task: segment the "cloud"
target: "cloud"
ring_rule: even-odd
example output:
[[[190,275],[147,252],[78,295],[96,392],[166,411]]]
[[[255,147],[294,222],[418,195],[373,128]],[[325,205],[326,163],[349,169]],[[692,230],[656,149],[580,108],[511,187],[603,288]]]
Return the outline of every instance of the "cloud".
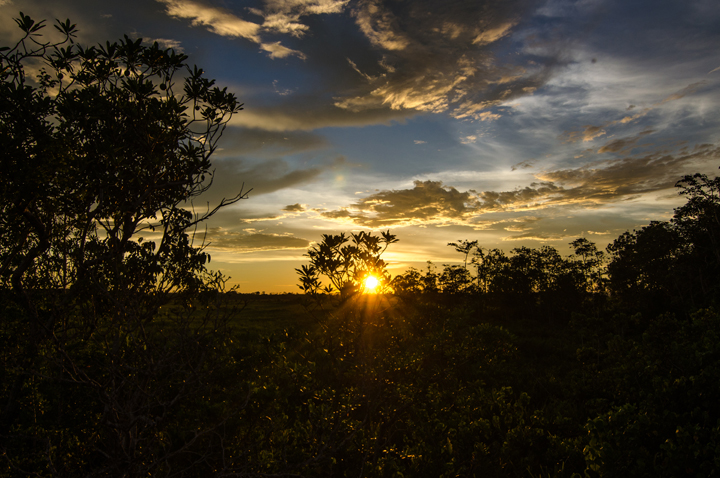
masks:
[[[677,92],[670,95],[662,100],[655,105],[660,105],[669,102],[678,100],[683,98],[687,95],[693,94],[701,88],[706,85],[707,85],[707,81],[700,81],[687,86]]]
[[[273,43],[262,43],[260,46],[261,50],[268,52],[270,58],[285,58],[289,56],[296,56],[299,58],[304,60],[306,57],[302,52],[288,48],[284,46],[278,41]]]
[[[374,46],[390,51],[397,50],[402,50],[406,48],[410,45],[410,40],[401,30],[398,19],[380,0],[365,0],[354,12],[357,24],[361,30]]]
[[[550,199],[562,193],[563,188],[551,182],[545,182],[539,183],[533,182],[529,186],[510,191],[497,192],[493,191],[485,191],[477,194],[476,210],[487,212],[498,210],[539,207],[540,203]]]
[[[509,22],[497,25],[489,28],[480,32],[475,38],[472,43],[474,44],[485,45],[496,42],[498,40],[507,35],[512,27],[515,26],[516,22]]]
[[[518,225],[510,225],[505,227],[504,230],[508,231],[509,232],[521,232],[530,229],[530,227],[526,225],[520,224]]]
[[[245,169],[240,169],[235,173],[244,178],[247,185],[253,188],[253,195],[257,195],[270,193],[282,189],[307,183],[313,181],[322,172],[322,168],[296,169],[292,170],[285,160],[277,159],[275,160],[269,160]]]
[[[604,153],[608,152],[615,153],[625,153],[630,151],[635,146],[638,141],[648,135],[653,133],[655,131],[650,130],[644,131],[635,137],[617,139],[610,142],[601,147],[597,152],[600,153]]]
[[[301,37],[307,34],[309,30],[309,26],[301,21],[303,16],[326,14],[341,13],[350,0],[265,0],[263,9],[249,9],[255,14],[264,18],[262,26],[264,30],[275,33],[286,34],[296,37]]]
[[[209,201],[210,205],[217,205],[222,198],[232,198],[242,190],[249,193],[250,198],[274,192],[285,188],[296,187],[316,180],[323,170],[319,167],[303,169],[292,169],[286,161],[281,159],[266,160],[260,163],[248,163],[242,160],[234,159],[221,159],[213,162],[214,173],[211,188],[194,201],[195,204],[203,204]]]
[[[286,207],[282,209],[283,211],[290,212],[302,212],[306,211],[306,206],[298,203],[295,204],[286,206]]]
[[[287,234],[274,234],[258,233],[236,232],[217,227],[208,229],[206,237],[206,242],[209,250],[217,250],[230,251],[241,253],[260,251],[292,249],[306,249],[310,246],[310,241]]]
[[[689,170],[693,170],[699,164],[720,159],[720,148],[714,145],[702,144],[691,149],[685,148],[675,154],[657,152],[638,157],[629,157],[585,166],[580,168],[559,170],[535,175],[542,180],[575,186],[564,190],[558,201],[581,201],[595,203],[600,203],[672,188],[680,176]]]
[[[526,161],[523,161],[519,163],[512,165],[511,168],[512,171],[515,171],[519,169],[525,169],[532,168],[535,162],[534,160],[530,160]]]
[[[150,38],[148,39],[144,39],[144,42],[150,44],[157,42],[160,47],[166,49],[171,49],[179,53],[185,52],[183,48],[180,41],[172,39],[158,38]]]
[[[620,119],[607,122],[599,126],[589,125],[584,126],[582,131],[567,131],[560,135],[560,139],[565,143],[570,143],[579,141],[588,142],[607,134],[607,129],[618,124],[624,125],[635,121],[647,115],[655,109],[669,102],[680,100],[686,96],[694,93],[707,84],[706,80],[691,84],[670,95],[630,116],[625,116]],[[631,105],[626,110],[631,110],[635,109],[635,105]],[[597,151],[601,153],[606,151]]]
[[[192,24],[196,26],[204,26],[214,33],[224,36],[245,38],[255,43],[261,43],[259,34],[260,30],[260,25],[242,19],[225,10],[217,8],[192,0],[156,0],[166,5],[166,11],[168,15],[179,18],[190,19]]]
[[[555,56],[533,54],[532,59],[517,49],[518,54],[500,60],[495,53],[500,42],[510,39],[520,25],[519,18],[533,13],[536,0],[520,0],[437,3],[433,0],[418,0],[411,2],[390,2],[377,0],[267,0],[257,7],[231,10],[208,4],[209,0],[156,0],[164,5],[168,15],[189,21],[222,36],[246,39],[275,60],[293,57],[305,60],[308,69],[318,74],[311,92],[284,104],[255,108],[233,118],[233,124],[262,128],[275,131],[308,130],[330,126],[360,126],[406,119],[421,113],[446,113],[458,119],[492,121],[500,118],[500,112],[489,111],[492,107],[530,94],[545,84],[560,63]],[[317,15],[343,16],[327,22],[316,20]],[[335,25],[342,21],[347,27],[339,37]],[[276,92],[286,94],[291,90],[276,88]]]
[[[234,38],[242,38],[252,42],[258,44],[261,50],[267,52],[271,58],[284,58],[290,56],[296,56],[304,60],[305,56],[302,52],[283,46],[280,42],[263,42],[261,37],[262,29],[261,25],[241,18],[227,10],[215,7],[193,0],[156,0],[165,5],[167,14],[172,17],[190,19],[193,26],[202,26],[218,35]]]
[[[279,82],[277,79],[272,81],[273,88],[276,93],[281,96],[286,96],[292,93],[291,89],[284,88],[280,89],[278,86]]]
[[[544,242],[549,241],[556,241],[576,237],[573,235],[560,234],[548,233],[528,232],[528,233],[512,236],[508,236],[501,239],[504,241],[526,241],[531,240]]]
[[[472,199],[472,194],[468,192],[459,192],[456,188],[444,186],[441,181],[414,181],[413,189],[381,191],[360,200],[348,208],[335,211],[325,212],[320,215],[328,219],[341,219],[372,228],[390,226],[436,223],[441,223],[447,220],[458,220],[466,216],[471,209],[467,205]]]
[[[482,121],[493,121],[501,118],[501,116],[502,115],[493,113],[490,111],[485,111],[476,115],[476,119],[478,119]]]
[[[580,206],[590,208],[618,201],[636,198],[642,195],[672,188],[680,176],[702,164],[720,159],[720,147],[704,143],[693,148],[685,148],[674,154],[661,152],[600,162],[573,169],[564,169],[534,174],[538,180],[526,186],[507,191],[460,191],[439,181],[414,181],[414,188],[408,189],[379,191],[341,209],[322,213],[323,218],[372,228],[417,225],[438,225],[461,224],[483,229],[491,226],[476,219],[488,213],[542,210],[562,206]],[[525,230],[520,224],[508,224],[503,228],[513,231]],[[523,239],[531,236],[516,236]],[[553,239],[549,236],[542,239]]]
[[[418,114],[415,110],[389,110],[383,107],[355,112],[338,108],[330,104],[319,104],[318,97],[293,95],[291,100],[277,106],[261,107],[248,107],[232,118],[231,125],[274,131],[310,131],[321,128],[334,127],[365,126],[379,124],[389,124],[393,121],[401,122]]]
[[[588,142],[606,134],[605,128],[610,125],[617,122],[611,122],[613,123],[608,123],[602,126],[598,126],[586,125],[582,131],[565,131],[559,138],[565,143],[571,143],[579,141]]]
[[[224,133],[221,144],[223,148],[216,151],[215,157],[219,158],[246,155],[252,155],[257,157],[270,158],[324,149],[329,145],[325,137],[313,133],[292,131],[284,132],[270,131],[262,129],[229,127]]]
[[[440,9],[430,1],[388,3],[375,0],[359,1],[353,12],[358,27],[379,54],[379,58],[373,63],[366,58],[359,58],[366,67],[357,67],[362,62],[353,57],[348,58],[362,83],[355,87],[360,93],[336,96],[335,105],[351,111],[359,111],[382,107],[394,110],[408,109],[424,112],[448,112],[454,117],[487,120],[497,119],[499,115],[484,110],[517,97],[530,94],[549,78],[555,59],[548,61],[546,66],[520,59],[518,64],[509,63],[499,64],[492,50],[501,39],[510,35],[517,23],[516,19],[522,12],[531,10],[532,2],[521,1],[497,2],[461,2],[444,3]]]

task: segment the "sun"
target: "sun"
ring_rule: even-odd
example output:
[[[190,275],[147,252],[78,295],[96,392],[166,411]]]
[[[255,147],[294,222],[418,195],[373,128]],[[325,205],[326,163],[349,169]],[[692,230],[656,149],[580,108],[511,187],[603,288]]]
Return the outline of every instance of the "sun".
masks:
[[[373,294],[377,293],[377,289],[380,284],[379,280],[374,275],[369,275],[363,280],[364,293]]]

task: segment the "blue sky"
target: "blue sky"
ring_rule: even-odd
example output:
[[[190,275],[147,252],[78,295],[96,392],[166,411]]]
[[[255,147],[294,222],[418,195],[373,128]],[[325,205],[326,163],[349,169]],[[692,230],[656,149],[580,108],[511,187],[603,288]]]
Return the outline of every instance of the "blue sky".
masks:
[[[242,184],[252,190],[248,199],[218,213],[207,226],[211,266],[230,275],[241,291],[297,291],[295,268],[304,262],[303,253],[324,234],[363,230],[391,230],[401,240],[386,253],[393,272],[431,260],[439,264],[462,260],[446,243],[463,239],[478,240],[485,248],[551,245],[568,254],[567,243],[584,236],[603,247],[623,232],[669,216],[681,202],[673,185],[682,175],[700,172],[715,175],[720,164],[720,5],[717,1],[599,0],[502,1],[356,0],[128,0],[123,2],[0,0],[0,37],[5,45],[18,35],[12,19],[20,10],[36,19],[69,18],[80,27],[79,42],[91,45],[127,35],[182,50],[222,86],[228,86],[246,105],[226,130],[215,158],[215,185],[202,200],[214,203],[237,192]]]

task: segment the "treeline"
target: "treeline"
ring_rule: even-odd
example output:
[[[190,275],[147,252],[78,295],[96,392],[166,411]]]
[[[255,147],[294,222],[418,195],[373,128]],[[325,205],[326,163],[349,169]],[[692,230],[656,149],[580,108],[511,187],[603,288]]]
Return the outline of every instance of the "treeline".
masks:
[[[684,177],[676,184],[688,202],[677,210],[670,221],[653,221],[647,226],[621,235],[608,246],[605,253],[584,237],[570,242],[575,254],[564,257],[553,247],[543,246],[538,249],[523,247],[513,249],[509,255],[499,249],[486,250],[473,240],[447,244],[463,255],[463,265],[445,265],[441,272],[429,261],[427,271],[411,269],[393,278],[391,286],[398,295],[415,294],[470,295],[480,298],[487,307],[485,313],[498,308],[504,316],[514,311],[521,313],[532,310],[548,320],[569,319],[573,312],[589,313],[610,307],[617,311],[641,313],[650,317],[669,312],[686,317],[695,310],[716,306],[720,293],[720,249],[719,180],[698,174]]]
[[[390,285],[398,296],[425,295],[439,301],[455,301],[473,298],[476,305],[482,301],[484,314],[489,314],[496,310],[505,318],[532,311],[538,320],[552,321],[562,319],[567,321],[572,312],[598,308],[605,302],[608,284],[606,279],[605,256],[593,243],[583,237],[571,243],[576,253],[564,258],[554,247],[546,246],[536,249],[524,247],[514,248],[508,256],[500,249],[485,250],[478,245],[477,241],[461,241],[449,244],[465,256],[464,265],[445,265],[441,272],[431,261],[424,272],[411,267],[403,274],[395,276]]]

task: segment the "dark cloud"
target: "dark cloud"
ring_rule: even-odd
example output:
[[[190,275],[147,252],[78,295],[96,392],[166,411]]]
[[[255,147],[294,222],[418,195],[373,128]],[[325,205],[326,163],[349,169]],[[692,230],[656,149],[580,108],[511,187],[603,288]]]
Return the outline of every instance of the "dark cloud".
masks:
[[[306,211],[306,207],[298,203],[295,204],[286,206],[286,207],[282,209],[283,211],[290,212],[302,212]]]
[[[282,189],[306,184],[316,180],[323,170],[319,167],[303,169],[292,169],[288,162],[282,159],[276,159],[266,160],[259,163],[251,163],[238,159],[221,159],[213,162],[214,173],[212,179],[212,184],[208,191],[195,200],[196,204],[208,202],[212,205],[218,204],[222,198],[233,197],[241,191],[248,192],[251,198],[261,195],[271,193]]]
[[[221,144],[223,149],[216,151],[216,157],[238,156],[251,154],[262,157],[287,155],[322,149],[328,147],[328,141],[322,136],[312,133],[292,131],[288,132],[281,132],[252,128],[246,128],[228,127],[224,133]]]
[[[415,181],[412,189],[401,190],[381,191],[358,201],[349,208],[336,211],[324,212],[322,216],[329,219],[344,219],[370,227],[383,227],[387,225],[399,225],[422,224],[447,219],[454,219],[458,220],[465,216],[470,210],[468,203],[472,202],[472,194],[468,192],[460,192],[452,187],[445,186],[439,181]]]
[[[670,95],[662,100],[659,104],[663,104],[672,101],[678,100],[683,98],[687,95],[690,95],[695,93],[703,87],[709,84],[708,82],[703,80],[703,81],[696,82]]]
[[[346,208],[321,213],[327,219],[335,219],[369,227],[404,226],[418,224],[464,224],[483,229],[500,225],[506,230],[519,231],[528,229],[521,224],[480,223],[475,219],[486,213],[508,211],[539,210],[557,206],[576,205],[591,208],[602,204],[639,197],[645,194],[671,189],[681,175],[692,172],[697,165],[720,159],[720,148],[714,145],[704,144],[691,148],[686,148],[674,154],[660,153],[601,162],[574,169],[565,169],[536,174],[540,182],[533,182],[528,186],[509,191],[459,191],[438,181],[415,181],[413,189],[382,191],[368,196]],[[531,236],[517,236],[519,240]],[[553,239],[549,236],[543,240]]]
[[[697,165],[720,158],[720,148],[714,145],[704,144],[672,154],[660,152],[639,157],[633,157],[604,162],[572,170],[560,170],[537,175],[544,180],[577,186],[564,190],[558,201],[573,201],[606,202],[672,188],[681,175],[693,172]]]
[[[262,162],[247,169],[239,169],[236,174],[244,180],[245,184],[252,189],[252,193],[256,196],[273,192],[286,188],[314,181],[323,170],[320,168],[299,169],[291,170],[287,162],[281,159],[275,159]]]
[[[695,93],[708,84],[705,80],[693,83],[654,103],[650,107],[643,108],[629,116],[624,116],[621,118],[604,123],[599,126],[595,125],[585,125],[581,131],[566,131],[560,135],[559,139],[565,143],[571,143],[580,141],[587,142],[595,140],[597,138],[607,135],[610,128],[623,126],[634,122],[646,116],[657,108],[661,107],[667,103],[679,100],[687,96]],[[624,149],[623,139],[610,143],[599,150],[598,153],[609,152],[617,152]],[[655,131],[644,131],[633,141],[636,141],[643,136],[653,133]],[[627,109],[628,111],[636,109],[635,105],[631,105]]]
[[[535,162],[536,161],[530,160],[526,161],[523,161],[519,163],[512,165],[511,168],[512,171],[515,171],[519,169],[525,169],[532,168]]]
[[[527,207],[533,206],[536,201],[552,197],[557,193],[562,192],[562,188],[550,182],[544,182],[542,183],[532,183],[527,187],[510,191],[497,192],[493,191],[485,191],[477,194],[477,209],[486,212],[497,210],[502,210],[508,207],[516,207],[524,205]]]
[[[524,55],[519,45],[514,45],[516,54],[501,57],[496,54],[519,39],[512,36],[532,14],[538,2],[533,0],[436,1],[361,0],[264,2],[264,6],[248,10],[222,11],[235,19],[219,14],[220,9],[196,0],[159,0],[166,4],[169,15],[187,19],[220,35],[241,37],[258,44],[277,57],[302,57],[304,67],[313,74],[312,92],[304,97],[289,93],[281,105],[250,108],[234,119],[234,124],[258,127],[278,131],[298,129],[307,130],[329,126],[355,126],[399,120],[424,112],[445,112],[457,118],[494,119],[499,116],[488,111],[493,106],[532,93],[544,85],[560,62],[557,55]],[[244,33],[234,33],[232,28],[222,29],[224,24],[235,25]],[[268,50],[270,44],[286,49],[278,52]],[[270,34],[282,40],[271,44]]]
[[[597,152],[602,153],[610,152],[613,153],[627,153],[635,147],[637,142],[644,137],[653,133],[652,129],[641,133],[635,137],[623,138],[611,141],[600,148]]]
[[[364,58],[347,58],[348,65],[356,71],[360,82],[356,87],[357,92],[336,97],[335,104],[339,107],[355,112],[383,107],[398,110],[406,109],[427,112],[448,112],[457,118],[478,118],[483,111],[496,104],[529,94],[545,83],[549,77],[555,60],[548,61],[547,65],[531,64],[522,58],[518,63],[500,63],[493,52],[499,42],[510,35],[524,13],[529,13],[534,3],[529,1],[483,2],[447,2],[425,1],[403,2],[367,0],[358,2],[352,10],[356,23],[380,58],[374,65],[362,66]]]
[[[419,111],[411,110],[393,110],[381,105],[373,109],[365,109],[361,111],[349,111],[332,105],[330,101],[324,102],[318,96],[310,95],[303,96],[295,95],[280,105],[262,106],[249,106],[243,111],[232,118],[232,125],[264,129],[270,131],[286,131],[299,130],[308,131],[325,127],[336,127],[365,126],[379,124],[389,124],[394,121],[402,122],[417,115]]]

